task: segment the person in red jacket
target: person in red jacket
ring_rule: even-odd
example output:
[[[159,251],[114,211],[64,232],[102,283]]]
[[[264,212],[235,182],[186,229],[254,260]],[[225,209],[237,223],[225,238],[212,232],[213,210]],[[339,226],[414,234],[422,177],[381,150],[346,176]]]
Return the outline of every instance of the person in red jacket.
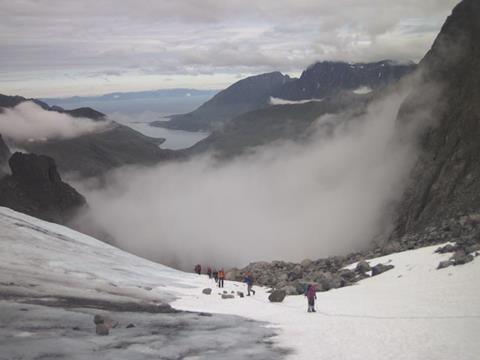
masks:
[[[218,273],[218,284],[220,288],[223,288],[224,286],[225,273],[223,267]]]
[[[307,297],[308,303],[308,308],[307,312],[316,312],[315,307],[316,291],[315,285],[311,284],[309,285],[308,286],[305,295]]]

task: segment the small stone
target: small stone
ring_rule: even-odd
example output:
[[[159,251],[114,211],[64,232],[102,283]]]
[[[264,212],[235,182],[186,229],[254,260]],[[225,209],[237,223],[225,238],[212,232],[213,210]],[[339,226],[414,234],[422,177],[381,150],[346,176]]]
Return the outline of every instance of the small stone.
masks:
[[[241,291],[237,291],[237,295],[241,298],[245,297],[244,296],[244,293]]]
[[[234,295],[230,294],[222,294],[221,298],[224,299],[233,299],[234,297]]]
[[[125,327],[128,328],[133,328],[136,326],[132,323],[130,323]]]
[[[94,322],[96,325],[101,324],[103,324],[105,320],[105,319],[102,315],[98,315],[98,314],[94,316]]]
[[[101,323],[102,324],[97,324],[96,329],[96,334],[102,336],[110,335],[109,334],[109,329],[105,324]]]
[[[210,288],[206,288],[202,290],[202,293],[208,295],[210,295],[212,293],[212,289]]]

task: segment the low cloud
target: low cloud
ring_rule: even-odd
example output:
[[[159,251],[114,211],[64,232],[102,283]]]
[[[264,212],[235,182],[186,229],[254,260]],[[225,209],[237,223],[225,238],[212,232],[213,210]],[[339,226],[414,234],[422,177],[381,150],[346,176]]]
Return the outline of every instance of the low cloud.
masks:
[[[52,111],[46,111],[33,102],[24,102],[11,109],[4,109],[0,114],[0,134],[7,138],[19,143],[27,141],[43,141],[53,139],[64,139],[73,138],[88,133],[100,130],[107,126],[111,122],[105,121],[96,121],[86,118],[75,118],[65,114]]]
[[[408,92],[402,91],[370,105],[364,115],[353,117],[347,114],[322,116],[317,122],[317,132],[307,144],[286,142],[257,149],[253,154],[220,164],[210,156],[198,157],[186,162],[170,163],[151,168],[124,168],[112,174],[106,189],[82,189],[90,204],[90,211],[83,220],[92,218],[112,235],[119,246],[137,254],[170,265],[188,269],[195,263],[229,266],[242,266],[252,261],[281,259],[295,261],[332,255],[361,248],[389,228],[392,205],[402,193],[407,175],[415,157],[414,135],[417,124],[409,124],[408,135],[399,131],[396,121],[399,108]]]

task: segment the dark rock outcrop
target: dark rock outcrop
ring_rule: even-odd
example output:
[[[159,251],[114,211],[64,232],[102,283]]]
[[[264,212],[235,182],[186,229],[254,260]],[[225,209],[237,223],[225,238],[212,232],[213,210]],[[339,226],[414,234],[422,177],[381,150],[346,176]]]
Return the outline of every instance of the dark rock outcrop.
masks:
[[[10,149],[9,148],[4,141],[1,134],[0,135],[0,177],[1,177],[6,174],[6,169],[8,161],[11,155]]]
[[[477,238],[480,233],[480,224],[477,220],[480,209],[480,124],[480,26],[480,2],[473,0],[463,0],[454,9],[446,21],[432,47],[420,63],[421,83],[406,100],[399,112],[399,124],[406,123],[423,116],[426,128],[420,139],[420,155],[412,172],[409,185],[399,205],[395,231],[389,240],[401,242],[403,248],[423,246],[428,244],[464,238]],[[432,109],[426,117],[425,109]]]
[[[11,156],[9,163],[11,171],[11,175],[6,176],[0,180],[0,205],[49,221],[61,223],[66,223],[76,211],[86,204],[85,198],[69,185],[63,182],[57,171],[56,165],[53,159],[47,156],[32,154],[25,154],[17,152]]]
[[[273,96],[284,99],[292,100],[315,99],[320,99],[347,90],[353,91],[362,87],[366,87],[372,90],[380,88],[396,81],[415,70],[416,64],[397,64],[391,61],[385,60],[374,63],[359,63],[351,64],[343,62],[332,62],[328,61],[315,63],[303,71],[300,78],[287,83],[278,90]]]

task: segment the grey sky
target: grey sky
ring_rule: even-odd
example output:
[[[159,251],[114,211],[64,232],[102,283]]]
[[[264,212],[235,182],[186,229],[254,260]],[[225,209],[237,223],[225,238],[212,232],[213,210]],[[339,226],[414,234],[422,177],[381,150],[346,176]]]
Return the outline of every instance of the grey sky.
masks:
[[[222,88],[240,77],[257,73],[276,70],[295,75],[311,63],[320,60],[371,61],[388,58],[401,61],[411,60],[418,61],[428,49],[457,0],[310,0],[265,0],[261,1],[193,0],[0,0],[0,92],[30,96],[94,94],[120,90],[136,90],[177,87]]]

